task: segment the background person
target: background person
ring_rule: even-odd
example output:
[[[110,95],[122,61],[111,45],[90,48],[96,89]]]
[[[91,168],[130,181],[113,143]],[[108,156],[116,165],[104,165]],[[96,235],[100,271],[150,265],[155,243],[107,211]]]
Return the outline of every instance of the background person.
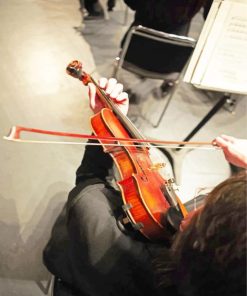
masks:
[[[80,6],[80,8],[79,9],[82,15],[82,22],[85,20],[92,20],[101,19],[104,17],[104,13],[102,8],[98,0],[79,0]]]

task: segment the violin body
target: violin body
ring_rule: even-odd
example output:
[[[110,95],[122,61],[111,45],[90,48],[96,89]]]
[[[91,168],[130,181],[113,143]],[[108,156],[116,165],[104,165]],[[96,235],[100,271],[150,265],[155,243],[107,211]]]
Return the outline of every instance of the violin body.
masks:
[[[164,180],[158,171],[160,164],[154,165],[150,158],[149,152],[150,144],[146,145],[137,145],[134,140],[145,139],[133,124],[121,111],[118,107],[104,92],[90,75],[83,71],[81,62],[77,61],[73,61],[66,68],[67,73],[73,77],[78,78],[85,85],[92,82],[95,86],[98,97],[105,107],[91,118],[91,123],[94,133],[99,139],[105,153],[109,153],[114,160],[121,179],[117,182],[122,194],[123,206],[126,216],[122,221],[125,223],[130,223],[133,227],[141,232],[144,236],[153,241],[169,239],[171,235],[170,228],[168,231],[168,225],[177,230],[178,223],[175,228],[173,221],[175,221],[168,212],[172,212],[174,217],[186,215],[186,210],[180,201],[176,193],[177,188],[174,185],[174,179]],[[162,223],[165,213],[168,224]],[[109,142],[109,137],[114,139]]]
[[[164,194],[164,189],[167,183],[156,170],[152,168],[153,164],[150,159],[149,152],[147,147],[109,146],[104,146],[104,141],[100,141],[106,153],[110,153],[118,169],[121,180],[117,182],[122,194],[123,204],[123,208],[130,222],[134,228],[139,230],[144,236],[152,240],[166,239],[168,233],[162,224],[162,218],[164,214],[170,206]],[[100,137],[106,137],[111,136],[125,138],[130,136],[110,109],[105,108],[91,118],[91,122],[94,133]]]

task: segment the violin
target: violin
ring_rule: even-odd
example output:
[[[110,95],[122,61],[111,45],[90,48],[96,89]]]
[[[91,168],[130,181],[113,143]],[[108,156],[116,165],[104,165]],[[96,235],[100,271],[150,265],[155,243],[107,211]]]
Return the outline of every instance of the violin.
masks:
[[[67,66],[66,70],[69,75],[80,80],[85,85],[92,82],[96,87],[96,91],[101,101],[105,107],[98,113],[91,117],[91,124],[94,135],[99,141],[102,146],[105,153],[109,153],[113,159],[119,173],[120,179],[117,183],[121,192],[123,203],[123,208],[125,215],[123,219],[124,224],[131,224],[133,228],[141,232],[147,238],[152,241],[164,240],[171,236],[170,229],[176,224],[177,218],[183,219],[188,213],[177,195],[177,188],[174,179],[164,179],[158,171],[162,164],[154,164],[151,160],[149,150],[150,152],[151,145],[136,143],[134,139],[145,139],[142,135],[129,119],[123,114],[119,108],[105,93],[98,85],[94,79],[82,69],[82,64],[78,61],[74,61]],[[165,224],[164,217],[167,217]],[[176,217],[173,222],[173,217]]]
[[[82,64],[78,61],[74,61],[67,66],[66,70],[68,74],[82,81],[84,85],[91,83],[95,85],[97,93],[102,103],[105,107],[91,118],[91,124],[94,135],[90,135],[67,132],[52,131],[20,126],[13,126],[7,136],[3,137],[5,140],[18,142],[41,143],[66,144],[86,144],[82,142],[77,142],[23,139],[21,137],[22,132],[82,139],[89,139],[98,140],[98,142],[90,142],[86,145],[102,145],[104,152],[110,154],[116,165],[120,177],[117,183],[122,194],[123,208],[125,215],[122,219],[121,224],[130,224],[133,228],[138,230],[147,238],[153,241],[162,240],[169,240],[172,234],[177,231],[183,218],[187,215],[187,211],[180,200],[178,188],[173,178],[162,176],[159,171],[164,165],[163,163],[154,163],[151,159],[150,151],[154,143],[156,147],[178,146],[184,148],[202,146],[209,146],[201,149],[217,149],[213,143],[207,142],[186,142],[146,139],[142,135],[129,119],[124,115],[116,104],[110,99],[89,74],[82,70]]]

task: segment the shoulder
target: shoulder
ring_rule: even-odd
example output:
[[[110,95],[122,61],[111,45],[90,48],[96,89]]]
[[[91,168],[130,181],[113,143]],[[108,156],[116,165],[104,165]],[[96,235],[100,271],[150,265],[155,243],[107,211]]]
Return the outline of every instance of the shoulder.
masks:
[[[79,211],[83,212],[92,210],[97,210],[97,212],[101,212],[105,209],[111,209],[120,208],[122,204],[121,196],[119,192],[98,179],[94,178],[95,179],[90,179],[85,182],[80,183],[75,187],[72,190],[69,194],[67,205],[67,213]]]

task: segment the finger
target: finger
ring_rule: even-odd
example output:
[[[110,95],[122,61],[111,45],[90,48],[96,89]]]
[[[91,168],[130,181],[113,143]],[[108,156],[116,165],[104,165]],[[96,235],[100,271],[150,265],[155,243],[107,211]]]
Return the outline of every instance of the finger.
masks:
[[[221,138],[225,140],[226,141],[231,142],[229,143],[234,143],[236,139],[234,137],[226,135],[221,135]]]
[[[224,148],[228,147],[229,143],[229,142],[225,140],[221,137],[216,137],[214,141],[212,142],[216,143],[216,145],[222,148]]]
[[[122,104],[127,104],[129,100],[128,99],[128,93],[125,92],[121,92],[116,98],[116,102]]]
[[[122,93],[123,89],[123,85],[119,83],[117,83],[110,94],[110,98],[116,98]]]
[[[94,109],[96,104],[95,100],[96,94],[96,88],[94,84],[92,83],[88,83],[89,91],[89,96],[90,106],[93,110]]]
[[[129,101],[128,94],[125,92],[123,92],[115,99],[117,104],[118,104],[121,109],[122,113],[125,115],[127,115],[129,107]]]
[[[117,80],[114,78],[110,78],[108,81],[105,91],[107,95],[108,94],[109,95],[113,90],[117,83]]]
[[[99,79],[99,84],[100,88],[105,89],[107,85],[107,81],[108,82],[107,78],[103,77]]]

